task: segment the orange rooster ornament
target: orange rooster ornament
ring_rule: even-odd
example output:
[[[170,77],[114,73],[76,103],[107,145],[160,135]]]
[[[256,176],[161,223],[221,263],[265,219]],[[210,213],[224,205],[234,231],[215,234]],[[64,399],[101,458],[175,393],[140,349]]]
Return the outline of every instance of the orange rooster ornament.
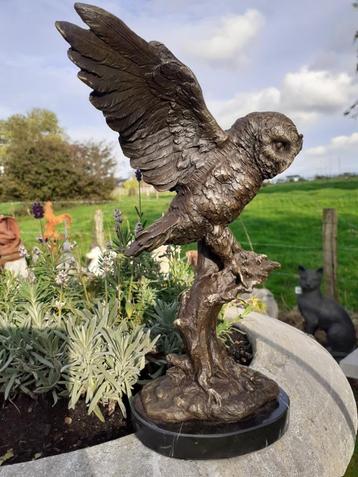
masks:
[[[65,227],[65,231],[71,226],[72,222],[72,217],[66,213],[58,215],[54,214],[52,203],[51,201],[47,201],[44,206],[44,216],[45,220],[44,233],[44,240],[57,240],[62,237],[59,234],[56,229],[59,224],[63,223]]]

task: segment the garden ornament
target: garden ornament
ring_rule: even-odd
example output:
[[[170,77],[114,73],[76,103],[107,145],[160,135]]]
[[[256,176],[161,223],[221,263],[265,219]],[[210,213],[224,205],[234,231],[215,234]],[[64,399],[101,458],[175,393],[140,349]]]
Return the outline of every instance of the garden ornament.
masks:
[[[44,235],[44,240],[59,240],[60,236],[56,229],[59,224],[63,223],[65,227],[65,235],[67,235],[68,228],[72,225],[72,218],[69,214],[65,213],[60,215],[55,215],[53,209],[52,202],[47,201],[44,206],[44,216],[45,220]]]
[[[186,254],[187,261],[189,264],[193,269],[194,270],[196,270],[198,265],[198,252],[195,250],[189,250],[191,251],[187,251]]]
[[[168,253],[168,246],[162,245],[156,249],[151,252],[151,255],[154,260],[159,266],[160,273],[166,277],[168,277],[170,270],[170,261]]]
[[[102,255],[102,251],[100,247],[97,245],[93,247],[92,247],[90,251],[86,254],[86,257],[89,261],[88,267],[87,267],[89,272],[96,276],[101,276],[102,274],[101,268],[100,265],[100,259]]]
[[[197,242],[199,255],[196,277],[191,289],[183,294],[175,324],[184,341],[187,354],[166,356],[170,367],[166,375],[158,378],[145,385],[140,394],[140,405],[143,413],[153,421],[174,423],[195,420],[234,422],[246,417],[277,397],[280,389],[275,382],[250,368],[238,365],[228,354],[215,332],[218,314],[223,305],[265,280],[270,271],[280,266],[265,256],[243,250],[227,227],[255,196],[264,181],[285,170],[302,148],[302,137],[291,120],[282,114],[274,112],[255,112],[238,119],[228,131],[223,130],[206,107],[200,85],[191,70],[177,59],[163,44],[155,41],[147,42],[132,31],[118,18],[97,7],[77,3],[74,8],[90,29],[85,29],[67,22],[57,22],[57,28],[70,45],[68,56],[80,69],[78,77],[93,90],[90,96],[91,103],[103,113],[109,127],[119,133],[119,142],[132,167],[141,171],[143,180],[160,191],[175,191],[176,195],[164,216],[138,234],[126,253],[131,257],[164,245]]]
[[[20,234],[20,230],[16,221],[15,218],[11,217],[0,216],[0,265],[3,266],[6,262],[16,260],[21,257],[19,250],[21,243]]]
[[[26,251],[21,242],[20,234],[20,230],[15,218],[11,217],[0,216],[0,269],[2,268],[10,271],[16,275],[26,278],[28,274],[27,262],[25,257]]]
[[[350,317],[343,307],[337,303],[334,299],[322,295],[320,288],[323,274],[323,268],[315,270],[307,269],[301,265],[298,267],[300,288],[297,295],[298,307],[305,321],[304,331],[313,335],[318,329],[326,331],[326,342],[325,346],[332,356],[338,359],[342,359],[356,347],[356,334],[354,326]]]

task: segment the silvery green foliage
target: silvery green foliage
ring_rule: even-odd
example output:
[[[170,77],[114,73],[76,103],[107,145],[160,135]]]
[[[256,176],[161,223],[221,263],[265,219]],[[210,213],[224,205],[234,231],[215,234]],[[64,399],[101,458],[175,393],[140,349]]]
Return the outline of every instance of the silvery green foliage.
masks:
[[[15,307],[18,300],[18,295],[20,284],[20,280],[14,274],[9,271],[4,270],[1,274],[0,285],[0,310],[5,313],[5,312],[9,312]]]
[[[65,316],[55,312],[52,304],[45,301],[36,285],[23,283],[19,292],[20,298],[19,305],[10,310],[0,310],[0,391],[6,399],[14,397],[19,391],[33,396],[43,393],[51,393],[55,402],[61,397],[69,398],[69,406],[73,408],[81,397],[85,397],[89,413],[94,412],[101,420],[103,417],[99,405],[118,403],[124,415],[125,409],[122,401],[123,395],[131,395],[131,390],[145,364],[145,355],[153,349],[155,342],[141,326],[130,325],[127,321],[118,319],[118,307],[116,303],[96,305],[92,310],[73,311]]]
[[[12,397],[19,391],[33,396],[42,393],[51,392],[56,403],[63,390],[60,382],[61,378],[61,370],[65,363],[66,353],[66,337],[61,323],[57,315],[50,313],[50,306],[41,300],[41,296],[33,285],[23,284],[21,288],[21,295],[23,302],[9,311],[0,310],[0,391],[4,393],[4,399]]]
[[[118,321],[115,307],[110,308],[108,304],[102,304],[92,313],[85,311],[79,313],[79,317],[69,319],[66,323],[66,330],[69,338],[68,357],[68,363],[64,369],[66,385],[70,397],[69,408],[74,408],[80,397],[84,396],[89,408],[89,413],[94,412],[102,420],[104,419],[98,403],[117,402],[124,416],[127,413],[122,400],[123,395],[131,396],[131,391],[145,365],[145,355],[153,349],[156,339],[152,340],[150,336],[150,331],[144,331],[143,327],[139,326],[130,327],[127,321]]]

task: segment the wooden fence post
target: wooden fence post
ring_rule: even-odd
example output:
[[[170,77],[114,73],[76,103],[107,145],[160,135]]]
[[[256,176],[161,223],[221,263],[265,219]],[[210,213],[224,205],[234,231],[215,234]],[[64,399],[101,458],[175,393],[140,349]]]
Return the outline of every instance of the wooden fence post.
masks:
[[[330,297],[338,301],[338,296],[336,283],[337,261],[337,218],[336,209],[332,208],[325,208],[323,211],[323,240],[324,278],[326,294]]]
[[[104,228],[103,225],[103,213],[101,209],[97,209],[94,216],[94,232],[96,245],[97,245],[102,249],[100,250],[104,250],[105,246]]]

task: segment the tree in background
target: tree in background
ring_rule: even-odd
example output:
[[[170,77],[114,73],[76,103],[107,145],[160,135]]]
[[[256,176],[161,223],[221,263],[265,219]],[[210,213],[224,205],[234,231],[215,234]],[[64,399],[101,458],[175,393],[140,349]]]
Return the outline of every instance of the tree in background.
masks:
[[[79,197],[83,195],[84,190],[86,198],[100,198],[105,199],[109,197],[116,185],[116,180],[114,176],[114,168],[116,163],[112,155],[110,147],[103,142],[96,142],[91,141],[71,144],[71,159],[75,165],[76,170],[79,174],[77,181],[77,185],[74,189]]]
[[[137,194],[138,186],[138,182],[135,177],[132,177],[123,182],[123,189],[126,190],[129,196],[134,196]]]
[[[60,128],[57,117],[53,112],[41,109],[35,109],[25,115],[14,115],[0,122],[0,164],[1,168],[0,195],[0,200],[31,200],[38,199],[42,200],[75,199],[105,199],[110,195],[115,185],[114,170],[115,162],[108,147],[102,143],[71,143]]]

